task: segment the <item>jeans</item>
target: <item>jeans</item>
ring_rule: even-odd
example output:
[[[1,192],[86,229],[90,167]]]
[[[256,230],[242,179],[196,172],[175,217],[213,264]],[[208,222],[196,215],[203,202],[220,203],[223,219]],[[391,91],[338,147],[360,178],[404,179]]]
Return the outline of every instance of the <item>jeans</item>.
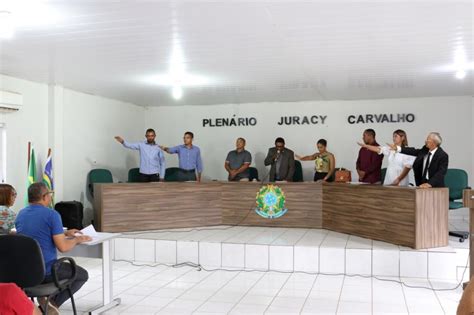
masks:
[[[70,287],[73,295],[76,292],[85,284],[88,279],[88,272],[80,266],[76,266],[76,279],[72,283]],[[71,277],[71,269],[69,264],[61,264],[57,271],[57,275],[59,280],[65,279]],[[50,299],[59,307],[66,301],[70,298],[69,294],[67,290],[60,293],[52,298]],[[53,281],[52,275],[47,275],[42,283],[48,283]]]

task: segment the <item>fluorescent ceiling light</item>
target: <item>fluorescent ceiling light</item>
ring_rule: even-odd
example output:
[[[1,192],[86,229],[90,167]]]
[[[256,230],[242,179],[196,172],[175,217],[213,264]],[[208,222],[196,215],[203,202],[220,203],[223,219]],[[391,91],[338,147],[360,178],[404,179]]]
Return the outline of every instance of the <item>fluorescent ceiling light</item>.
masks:
[[[461,45],[459,45],[455,52],[454,61],[453,67],[454,66],[456,72],[455,77],[458,79],[464,79],[466,76],[466,71],[469,70],[469,64],[467,60],[465,48]]]
[[[183,88],[180,86],[176,85],[172,87],[172,95],[174,99],[179,100],[182,98],[183,94]]]
[[[462,80],[467,76],[468,72],[474,70],[474,62],[470,62],[467,57],[467,55],[463,45],[459,44],[455,50],[454,53],[453,63],[447,65],[441,66],[436,68],[436,71],[445,72],[451,72],[455,74],[455,78]]]
[[[186,71],[186,63],[183,52],[177,41],[175,41],[169,64],[169,68],[167,73],[151,76],[145,79],[146,82],[150,84],[162,86],[171,87],[171,94],[174,99],[178,100],[182,98],[184,88],[189,87],[202,86],[210,83],[210,79],[206,77],[189,73]]]

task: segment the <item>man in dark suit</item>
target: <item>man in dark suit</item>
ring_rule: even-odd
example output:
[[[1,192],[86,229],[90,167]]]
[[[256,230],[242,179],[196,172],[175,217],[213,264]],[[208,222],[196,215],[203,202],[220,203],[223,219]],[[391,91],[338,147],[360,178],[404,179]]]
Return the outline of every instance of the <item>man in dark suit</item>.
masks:
[[[285,147],[285,142],[283,138],[277,138],[275,141],[275,147],[269,149],[267,156],[264,161],[265,166],[271,165],[270,173],[269,178],[271,182],[278,181],[292,181],[295,169],[294,152],[291,150]]]
[[[401,148],[396,146],[396,150],[401,153],[409,155],[416,156],[413,167],[416,185],[421,188],[444,187],[444,178],[447,172],[449,159],[448,155],[440,146],[442,142],[442,139],[439,133],[435,132],[431,132],[427,137],[425,144],[421,149],[417,149],[408,147]]]

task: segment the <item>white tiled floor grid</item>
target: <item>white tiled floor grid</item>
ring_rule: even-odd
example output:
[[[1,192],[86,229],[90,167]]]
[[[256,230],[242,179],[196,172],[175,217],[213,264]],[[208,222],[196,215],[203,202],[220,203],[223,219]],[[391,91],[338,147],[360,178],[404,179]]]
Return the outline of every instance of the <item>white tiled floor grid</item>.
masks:
[[[216,271],[212,272],[200,271],[190,267],[174,268],[162,266],[153,267],[145,266],[136,266],[123,262],[114,262],[114,294],[122,299],[122,304],[104,314],[292,314],[454,314],[462,292],[461,288],[448,291],[434,291],[427,289],[409,288],[395,282],[382,281],[374,278],[353,277],[332,275],[312,275],[300,273],[284,273],[252,271]],[[76,303],[80,314],[99,304],[101,297],[101,263],[100,259],[76,258],[77,263],[88,270],[91,279],[76,295]],[[443,289],[455,287],[455,281],[387,277],[384,279],[402,281],[409,285]],[[72,314],[71,307],[68,302],[61,309],[61,314]]]
[[[467,279],[468,272],[465,268],[468,256],[468,242],[460,243],[452,237],[448,247],[416,251],[409,248],[319,229],[240,227],[215,227],[202,230],[183,229],[130,234],[116,240],[114,251],[115,259],[151,264],[162,263],[172,265],[181,262],[195,262],[215,271],[199,271],[188,266],[174,268],[161,265],[154,267],[133,265],[129,262],[119,261],[114,262],[114,294],[122,299],[121,305],[104,314],[350,314],[455,314],[462,291],[460,287],[454,290],[436,291],[416,287],[447,289],[455,288],[463,277]],[[76,303],[80,314],[99,304],[102,292],[102,274],[100,259],[76,258],[77,263],[88,270],[91,279],[76,295]],[[466,209],[450,212],[450,230],[467,230],[469,220]],[[72,314],[70,303],[66,303],[61,309],[61,314]],[[379,279],[403,281],[407,286]],[[324,273],[339,273],[347,275],[329,275]],[[358,274],[367,276],[350,276],[346,274]],[[261,271],[248,271],[254,268]]]
[[[459,280],[467,262],[468,242],[459,243],[457,238],[450,238],[450,245],[447,247],[419,250],[321,229],[302,229],[237,226],[239,227],[219,226],[193,229],[182,229],[125,234],[115,241],[115,259],[130,261],[170,264],[188,262],[199,264],[209,269],[228,268],[267,271],[300,271],[339,274],[352,274],[386,276]]]

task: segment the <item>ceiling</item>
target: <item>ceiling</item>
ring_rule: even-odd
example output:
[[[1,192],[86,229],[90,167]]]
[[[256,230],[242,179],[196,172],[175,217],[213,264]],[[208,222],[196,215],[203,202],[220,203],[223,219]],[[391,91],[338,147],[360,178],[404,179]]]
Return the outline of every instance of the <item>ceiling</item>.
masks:
[[[337,1],[177,1],[171,2],[130,0],[114,1],[88,1],[68,0],[47,2],[40,14],[50,22],[36,25],[17,25],[13,39],[0,41],[0,73],[30,80],[60,85],[80,91],[126,101],[145,106],[241,103],[269,101],[284,101],[387,98],[450,95],[472,95],[472,69],[464,80],[456,79],[452,66],[456,48],[462,46],[468,61],[472,60],[473,5],[471,1]],[[171,87],[158,85],[149,81],[152,76],[169,72],[174,43],[178,44],[182,51],[186,72],[207,78],[207,82],[183,88],[183,96],[179,101],[171,97]],[[57,14],[48,19],[48,10]],[[20,10],[31,10],[27,5]]]

